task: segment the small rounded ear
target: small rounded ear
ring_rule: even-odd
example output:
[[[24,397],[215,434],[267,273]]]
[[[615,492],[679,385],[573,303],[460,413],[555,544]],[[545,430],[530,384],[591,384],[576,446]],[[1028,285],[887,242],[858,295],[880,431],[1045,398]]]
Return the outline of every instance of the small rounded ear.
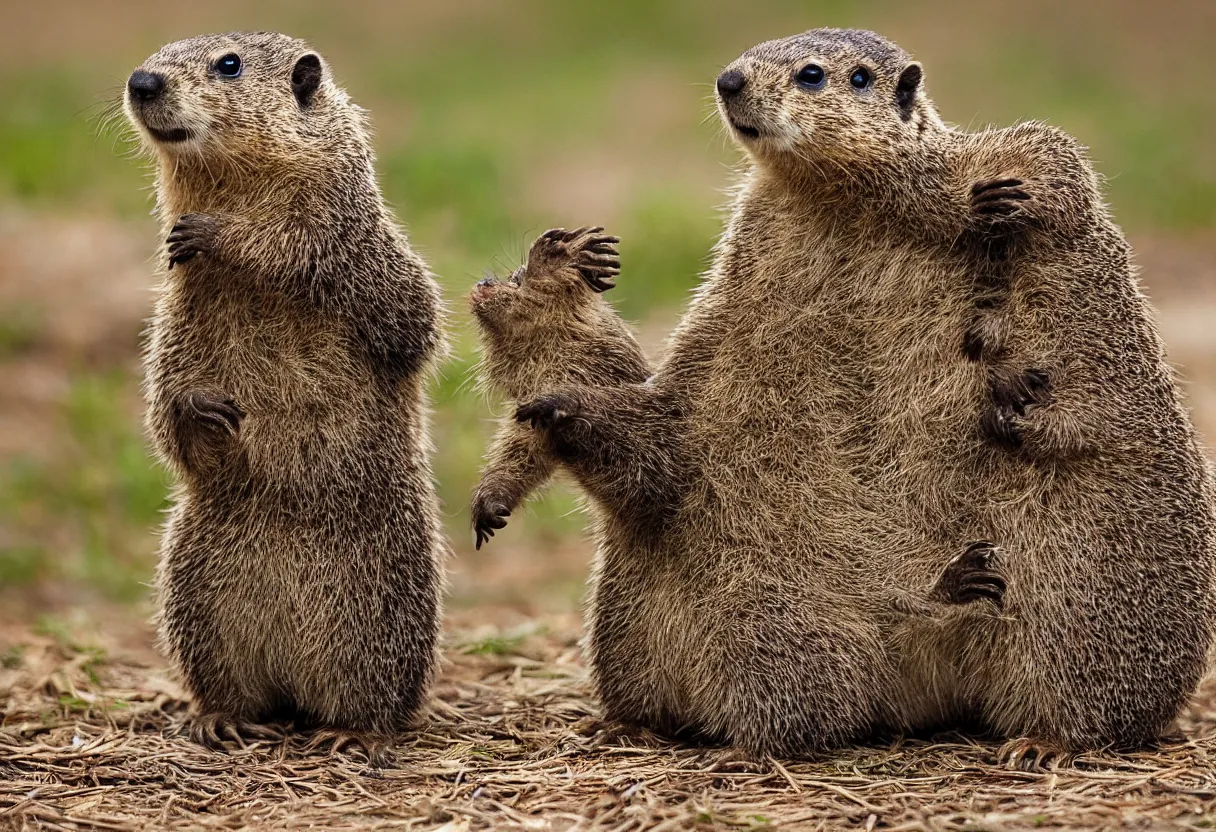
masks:
[[[901,113],[902,117],[906,120],[910,117],[923,76],[923,71],[921,65],[913,62],[902,71],[896,85],[895,102]]]
[[[291,82],[294,95],[301,107],[307,107],[311,102],[313,97],[321,82],[323,73],[320,59],[317,55],[309,53],[299,58],[294,67],[291,78]]]

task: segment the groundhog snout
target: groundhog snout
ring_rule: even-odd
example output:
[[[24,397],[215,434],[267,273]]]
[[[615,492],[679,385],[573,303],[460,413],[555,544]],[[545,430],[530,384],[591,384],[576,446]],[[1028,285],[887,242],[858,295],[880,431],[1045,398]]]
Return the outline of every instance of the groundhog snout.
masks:
[[[746,76],[741,72],[737,70],[727,70],[718,76],[716,83],[716,87],[719,94],[723,100],[728,100],[739,94],[745,88],[747,81]]]
[[[484,302],[493,296],[500,285],[500,281],[496,277],[490,276],[486,276],[476,283],[471,293],[470,298],[474,304]]]
[[[148,103],[154,101],[160,97],[164,91],[166,86],[164,75],[137,68],[131,75],[127,84],[128,93],[133,103]]]

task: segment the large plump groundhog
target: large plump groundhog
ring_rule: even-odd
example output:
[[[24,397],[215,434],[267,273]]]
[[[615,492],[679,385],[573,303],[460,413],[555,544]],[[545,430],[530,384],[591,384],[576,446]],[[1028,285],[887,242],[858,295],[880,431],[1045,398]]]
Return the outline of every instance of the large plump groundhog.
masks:
[[[872,732],[980,722],[1000,737],[1029,738],[1021,750],[1131,746],[1153,740],[1175,716],[1200,678],[1213,633],[1215,536],[1212,484],[1120,233],[1104,205],[1096,176],[1074,139],[1039,122],[970,134],[945,125],[924,93],[921,68],[897,46],[869,32],[821,29],[751,48],[716,79],[721,116],[750,159],[712,267],[650,382],[621,388],[562,387],[524,405],[517,414],[560,444],[572,469],[618,484],[617,505],[634,501],[640,488],[671,511],[664,525],[619,514],[602,532],[590,609],[589,658],[608,716],[621,720],[725,740],[760,754],[822,750]]]
[[[261,734],[257,721],[282,717],[377,736],[405,729],[422,702],[435,664],[445,546],[442,542],[431,475],[424,382],[441,343],[439,288],[388,213],[378,190],[364,115],[335,84],[327,67],[305,43],[276,33],[205,36],[170,44],[147,60],[128,80],[126,110],[158,161],[157,210],[167,234],[167,262],[145,355],[148,422],[156,447],[180,480],[163,538],[158,580],[161,641],[198,703],[193,735],[212,743],[244,733]]]
[[[541,235],[532,245],[526,262],[504,281],[488,275],[470,293],[470,306],[478,324],[483,351],[482,382],[488,389],[504,393],[515,405],[529,400],[546,388],[565,383],[608,385],[644,382],[649,373],[645,357],[633,334],[600,294],[614,287],[620,268],[616,237],[604,235],[600,227],[573,230],[553,229]],[[472,513],[477,549],[505,525],[512,511],[552,475],[556,457],[553,449],[526,427],[507,417],[499,427],[473,500]]]

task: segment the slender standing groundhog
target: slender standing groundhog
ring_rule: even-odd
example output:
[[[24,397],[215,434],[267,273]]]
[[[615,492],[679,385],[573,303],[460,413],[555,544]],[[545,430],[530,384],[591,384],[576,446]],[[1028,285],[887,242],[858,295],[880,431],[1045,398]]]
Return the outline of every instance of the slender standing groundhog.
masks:
[[[944,124],[923,91],[921,67],[898,47],[869,32],[821,29],[751,48],[717,78],[719,111],[750,159],[712,267],[648,384],[611,388],[566,385],[525,404],[516,415],[563,446],[575,475],[618,484],[617,505],[633,500],[642,485],[675,507],[664,528],[644,533],[621,512],[601,533],[590,611],[589,658],[608,717],[719,738],[759,753],[802,753],[835,746],[879,728],[908,729],[982,721],[1017,754],[1146,743],[1170,723],[1198,682],[1213,634],[1215,534],[1212,483],[1118,228],[1113,224],[1085,153],[1070,136],[1038,122],[968,134]]]
[[[518,404],[557,384],[609,385],[644,382],[649,373],[645,356],[625,323],[600,295],[614,286],[620,267],[616,237],[604,235],[600,227],[573,230],[553,229],[541,235],[532,245],[526,262],[503,282],[490,275],[478,283],[468,299],[479,326],[483,352],[482,380],[487,388],[497,390]],[[507,417],[498,430],[473,500],[472,513],[477,549],[507,523],[506,519],[525,498],[549,479],[559,456],[528,428]]]
[[[145,358],[148,423],[157,448],[180,482],[163,537],[158,580],[161,641],[197,702],[193,736],[213,744],[240,734],[266,734],[259,721],[281,717],[381,738],[407,727],[422,702],[435,664],[444,555],[430,468],[425,381],[441,344],[439,288],[386,210],[376,182],[364,113],[335,84],[326,65],[305,43],[274,33],[203,36],[167,45],[129,77],[126,110],[158,161],[157,208],[167,235],[166,265]]]

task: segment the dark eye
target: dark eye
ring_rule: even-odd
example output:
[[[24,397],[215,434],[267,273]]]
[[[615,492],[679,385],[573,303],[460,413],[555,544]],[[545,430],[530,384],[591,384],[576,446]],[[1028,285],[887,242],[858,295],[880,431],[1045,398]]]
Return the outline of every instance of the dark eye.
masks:
[[[216,61],[214,65],[214,69],[217,74],[224,77],[233,78],[239,76],[242,70],[242,62],[239,56],[234,53],[230,53],[223,56]]]
[[[869,87],[873,79],[872,73],[864,67],[857,67],[850,76],[850,83],[853,88],[860,91]]]
[[[809,64],[800,69],[796,76],[797,83],[804,87],[815,89],[822,87],[825,81],[825,72],[821,66],[814,64]]]

